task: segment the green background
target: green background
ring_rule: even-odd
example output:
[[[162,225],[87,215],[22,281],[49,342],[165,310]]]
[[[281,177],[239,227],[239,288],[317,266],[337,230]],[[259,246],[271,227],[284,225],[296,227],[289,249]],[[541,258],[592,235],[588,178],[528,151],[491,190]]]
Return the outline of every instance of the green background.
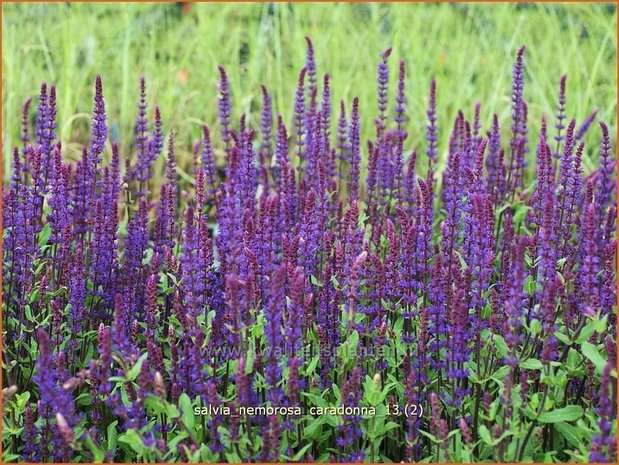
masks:
[[[217,63],[225,66],[230,78],[235,118],[245,111],[253,124],[257,124],[261,100],[260,84],[265,83],[273,95],[275,108],[290,122],[296,78],[305,58],[305,34],[314,40],[318,72],[331,74],[334,103],[344,98],[349,106],[354,96],[359,96],[364,140],[371,136],[371,125],[376,113],[376,68],[380,53],[389,46],[395,47],[390,61],[393,92],[399,58],[406,60],[410,144],[424,146],[425,109],[430,78],[437,78],[441,154],[444,161],[448,134],[456,111],[461,107],[470,119],[475,101],[481,101],[484,131],[497,111],[505,132],[509,130],[511,69],[518,45],[527,45],[525,97],[529,104],[531,139],[536,140],[541,114],[554,115],[559,77],[567,72],[567,111],[580,122],[594,108],[611,125],[614,139],[616,104],[616,12],[614,4],[191,4],[183,7],[179,4],[4,4],[3,9],[2,83],[3,87],[3,156],[5,172],[9,165],[7,154],[18,141],[20,108],[26,97],[37,94],[42,80],[58,85],[59,133],[69,160],[78,158],[80,144],[87,142],[95,74],[102,74],[112,139],[118,139],[126,156],[131,146],[140,74],[146,77],[149,103],[161,106],[166,132],[173,128],[178,135],[180,165],[188,166],[190,145],[199,135],[199,126],[204,121],[217,130]],[[593,169],[599,132],[596,127],[589,135],[585,170]]]

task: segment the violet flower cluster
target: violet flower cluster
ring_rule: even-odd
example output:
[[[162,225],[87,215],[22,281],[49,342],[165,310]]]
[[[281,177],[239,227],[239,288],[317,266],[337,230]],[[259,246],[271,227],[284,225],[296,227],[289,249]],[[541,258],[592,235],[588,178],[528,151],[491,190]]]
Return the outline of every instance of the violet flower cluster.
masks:
[[[278,102],[263,85],[258,114],[233,115],[231,84],[224,68],[219,66],[217,124],[201,129],[188,157],[179,156],[180,141],[158,107],[151,107],[146,79],[140,79],[134,142],[125,151],[109,138],[111,119],[101,76],[96,78],[90,138],[78,161],[69,160],[56,132],[56,87],[42,84],[32,128],[32,99],[24,103],[19,146],[12,151],[12,171],[3,191],[3,381],[24,397],[4,419],[15,427],[2,437],[11,459],[30,461],[348,461],[539,461],[549,458],[615,462],[616,348],[616,171],[611,129],[594,111],[582,122],[570,117],[565,75],[561,77],[554,125],[526,102],[524,46],[516,53],[508,122],[479,103],[447,122],[440,113],[446,103],[435,80],[414,76],[415,100],[421,83],[429,88],[424,116],[411,112],[410,72],[400,60],[392,77],[391,48],[378,57],[376,104],[355,98],[335,102],[328,73],[322,76],[309,38],[306,59],[295,84],[294,102]],[[312,416],[310,408],[345,407],[347,413]],[[258,415],[235,414],[245,407],[269,407]],[[361,126],[373,123],[373,138],[363,142]],[[414,132],[410,120],[426,119],[424,133]],[[292,121],[274,111],[288,104]],[[534,117],[542,122],[539,135],[530,131]]]

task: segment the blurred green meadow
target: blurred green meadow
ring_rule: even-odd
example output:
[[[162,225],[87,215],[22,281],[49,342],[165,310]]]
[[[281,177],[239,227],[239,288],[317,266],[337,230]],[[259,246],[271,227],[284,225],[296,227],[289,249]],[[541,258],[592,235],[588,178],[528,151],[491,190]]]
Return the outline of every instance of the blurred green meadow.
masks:
[[[614,4],[298,4],[276,3],[186,4],[82,3],[2,4],[2,64],[3,166],[6,180],[10,149],[18,143],[20,109],[26,98],[37,94],[42,80],[58,86],[58,132],[68,159],[78,159],[81,145],[87,142],[95,74],[102,74],[112,140],[118,140],[124,155],[131,154],[139,76],[146,76],[149,108],[160,105],[166,130],[176,132],[180,167],[189,165],[191,146],[204,122],[217,131],[217,64],[223,65],[229,74],[235,118],[245,111],[251,124],[258,125],[261,100],[260,84],[265,84],[273,96],[275,109],[290,123],[297,75],[305,60],[305,35],[314,41],[318,72],[331,74],[334,105],[343,98],[349,107],[354,96],[360,97],[364,139],[369,137],[376,111],[376,68],[380,53],[390,46],[395,48],[390,60],[392,92],[395,86],[398,59],[403,58],[407,66],[407,93],[412,145],[424,146],[425,109],[430,79],[437,78],[441,154],[444,161],[448,134],[458,108],[471,118],[475,101],[481,101],[484,130],[488,128],[493,113],[498,112],[504,131],[509,131],[511,70],[518,45],[527,45],[525,97],[529,104],[531,138],[536,139],[542,113],[553,122],[560,76],[567,72],[567,114],[581,122],[595,108],[613,129],[616,123],[616,10]],[[599,130],[595,126],[587,136],[588,148],[584,163],[588,172],[595,164]]]

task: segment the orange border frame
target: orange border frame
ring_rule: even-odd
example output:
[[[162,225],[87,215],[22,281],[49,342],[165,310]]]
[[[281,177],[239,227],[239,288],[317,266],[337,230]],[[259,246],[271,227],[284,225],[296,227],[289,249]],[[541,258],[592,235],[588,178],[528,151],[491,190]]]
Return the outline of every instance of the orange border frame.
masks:
[[[570,0],[566,1],[556,0],[549,0],[544,2],[534,1],[529,3],[614,3],[619,6],[619,0],[612,1],[608,0],[594,1],[595,0],[576,1]],[[468,2],[441,0],[436,0],[432,3],[520,3],[513,0],[502,2],[496,0],[473,0]],[[0,0],[0,5],[4,3],[62,3],[45,0],[38,1],[34,0],[8,1]],[[188,2],[184,0],[179,3],[245,3],[241,0],[237,0],[225,1],[217,0],[210,2],[199,0],[195,2]],[[164,0],[153,0],[149,2],[142,0],[128,0],[123,3],[178,3]],[[354,3],[397,3],[399,2],[388,0],[380,0],[373,2],[370,0],[359,0],[355,2],[344,0],[345,2]],[[617,146],[615,148],[617,174],[616,185],[616,192],[619,193],[619,157],[617,157]],[[330,3],[323,0],[293,0],[293,3]],[[3,163],[0,163],[0,195],[2,195],[3,183]],[[0,256],[2,253],[3,237],[3,228],[0,220]],[[618,209],[616,223],[616,237],[619,237],[619,211]],[[105,3],[107,0],[87,0],[87,2],[96,3]],[[2,82],[0,79],[0,106],[2,103]],[[2,444],[0,441],[0,464],[2,464]],[[431,3],[429,2],[406,1],[401,3]],[[619,391],[619,375],[615,381],[617,390]],[[2,281],[3,271],[0,265],[0,284]],[[619,269],[619,258],[616,253],[616,265]],[[0,198],[0,218],[2,214],[2,202]],[[2,409],[2,396],[0,393],[0,412]],[[0,134],[0,147],[3,146],[2,134]],[[619,373],[619,357],[616,366],[617,373]],[[2,293],[0,287],[0,305],[2,304]],[[619,280],[617,283],[617,295],[619,295]],[[0,21],[2,21],[2,8],[0,8]],[[0,338],[0,352],[2,349],[2,338]],[[275,3],[286,3],[280,0],[275,0]],[[617,95],[619,95],[619,80],[617,86]],[[0,112],[0,126],[2,126],[2,116]],[[617,110],[617,120],[619,120],[619,107]],[[0,318],[0,333],[2,330],[2,322]],[[69,0],[69,3],[80,3],[73,0]],[[616,406],[619,412],[619,397]],[[2,379],[2,373],[0,370],[0,386]],[[2,58],[2,50],[0,49],[0,62]],[[619,444],[619,430],[616,435]],[[619,336],[615,342],[619,346]],[[619,25],[617,28],[617,35],[619,35]],[[2,43],[2,37],[0,37],[0,47]],[[619,72],[619,62],[616,70]],[[0,425],[0,432],[4,426]],[[513,464],[516,462],[504,462]],[[255,3],[264,3],[260,1]],[[0,69],[0,78],[2,73]],[[0,307],[0,315],[2,311]]]

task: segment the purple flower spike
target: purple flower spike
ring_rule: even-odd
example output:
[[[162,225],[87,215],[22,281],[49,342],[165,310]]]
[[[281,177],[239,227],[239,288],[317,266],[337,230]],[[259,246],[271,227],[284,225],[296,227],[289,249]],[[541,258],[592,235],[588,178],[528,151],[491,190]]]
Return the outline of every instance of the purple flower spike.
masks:
[[[565,110],[566,97],[565,92],[567,75],[565,74],[561,76],[559,90],[559,94],[557,108],[557,113],[555,116],[557,120],[555,124],[555,129],[557,130],[557,134],[554,139],[557,143],[557,150],[554,154],[555,158],[559,158],[560,154],[559,155],[560,146],[564,138],[561,131],[565,128],[564,121],[566,117]]]
[[[602,134],[599,149],[599,164],[595,198],[597,214],[601,217],[605,212],[611,202],[615,188],[615,183],[613,180],[613,175],[615,163],[608,128],[605,122],[601,121],[599,122]],[[611,203],[616,204],[616,201]]]
[[[406,115],[406,104],[407,100],[405,94],[406,68],[405,63],[402,59],[399,64],[398,85],[396,97],[395,116],[395,120],[398,130],[402,133],[402,137],[406,139],[406,133],[404,126],[407,120]]]
[[[26,404],[24,416],[24,437],[25,443],[23,453],[23,460],[26,462],[36,462],[40,461],[37,456],[37,451],[38,447],[35,443],[36,438],[35,425],[35,417],[30,404]]]
[[[524,156],[524,150],[523,135],[526,130],[526,122],[527,114],[526,105],[523,100],[524,82],[524,64],[523,59],[525,47],[521,46],[518,51],[516,61],[513,67],[512,80],[512,92],[511,96],[512,108],[512,118],[511,129],[512,133],[510,141],[510,150],[508,166],[508,179],[507,186],[508,192],[513,196],[519,184]]]
[[[269,162],[272,154],[272,131],[273,121],[271,97],[268,92],[266,86],[261,86],[263,95],[261,117],[261,134],[262,136],[261,153],[265,158]]]
[[[311,96],[317,89],[316,67],[314,55],[314,49],[313,44],[309,37],[305,37],[307,44],[306,66],[308,79],[308,94]]]
[[[605,366],[600,381],[600,388],[598,398],[598,405],[596,412],[599,416],[598,424],[599,434],[595,435],[591,446],[589,460],[593,463],[616,463],[617,446],[616,437],[612,432],[612,426],[613,422],[616,418],[616,409],[611,398],[611,388],[615,383],[611,377],[611,372],[614,367],[614,363],[610,360]]]
[[[390,48],[381,54],[381,60],[378,65],[377,78],[378,109],[378,117],[376,121],[377,131],[377,136],[380,137],[385,129],[387,116],[386,114],[388,102],[388,97],[389,71],[387,61],[391,53],[392,49]]]
[[[226,147],[226,151],[228,152],[230,148],[231,132],[231,111],[230,90],[228,78],[225,70],[222,66],[218,66],[218,70],[220,74],[218,106],[219,117],[221,128],[222,139]]]
[[[277,386],[281,377],[281,368],[277,354],[282,347],[283,340],[282,329],[282,311],[285,304],[285,297],[284,290],[287,268],[284,263],[271,276],[269,287],[267,306],[265,310],[266,318],[265,334],[268,342],[269,352],[266,369],[266,380],[269,386],[269,392],[268,396],[273,405],[279,405],[283,394],[281,388]]]
[[[105,104],[103,94],[103,87],[101,77],[97,74],[95,85],[95,89],[94,106],[92,118],[92,131],[90,145],[90,153],[92,158],[92,162],[95,167],[98,166],[101,161],[101,155],[103,151],[108,134],[106,122],[107,117],[105,111]]]
[[[29,118],[30,108],[32,102],[32,98],[28,98],[24,103],[22,109],[22,130],[20,134],[20,140],[22,143],[22,152],[25,153],[26,148],[29,143],[31,139],[30,128],[30,122]]]
[[[436,164],[438,160],[438,153],[437,149],[438,133],[436,122],[437,121],[436,112],[436,82],[433,78],[430,85],[429,98],[427,112],[428,124],[426,128],[426,138],[427,146],[426,153],[431,163]]]
[[[304,153],[303,148],[305,144],[304,136],[305,132],[305,126],[306,112],[305,103],[304,84],[307,68],[303,67],[299,74],[296,93],[295,95],[294,112],[295,143],[296,147],[296,154],[301,165],[302,157]]]
[[[473,146],[478,146],[481,141],[480,130],[481,132],[481,120],[480,122],[481,103],[476,101],[474,109],[473,130],[472,134],[473,138],[472,140]]]
[[[137,105],[138,109],[138,116],[136,120],[135,130],[136,138],[136,148],[138,152],[138,159],[145,158],[148,145],[147,143],[148,137],[147,133],[148,131],[147,106],[145,80],[144,76],[140,76],[140,98]]]
[[[342,415],[343,424],[338,426],[339,434],[336,443],[339,447],[349,452],[344,461],[349,462],[362,462],[364,458],[364,451],[355,449],[354,445],[358,439],[362,437],[361,422],[362,418],[358,415]],[[342,402],[345,407],[355,407],[359,406],[362,395],[360,384],[362,373],[360,367],[355,367],[350,376],[346,381],[342,389]]]
[[[361,155],[360,148],[360,136],[359,105],[358,97],[354,97],[349,132],[350,155],[349,156],[349,179],[347,187],[349,196],[351,200],[359,200],[359,182]]]
[[[216,189],[215,183],[216,185],[217,174],[215,161],[215,157],[210,137],[210,132],[208,127],[205,124],[202,128],[203,137],[202,140],[202,166],[205,174],[205,178],[209,189],[208,192],[210,197],[214,197]]]
[[[575,134],[575,139],[578,141],[583,139],[596,118],[599,110],[595,110],[586,117],[578,128]]]
[[[486,159],[486,166],[488,174],[487,179],[487,188],[495,203],[499,202],[501,194],[500,187],[502,176],[502,167],[499,163],[501,150],[500,129],[498,120],[498,116],[494,113],[493,118],[492,128],[489,136],[488,155]]]

